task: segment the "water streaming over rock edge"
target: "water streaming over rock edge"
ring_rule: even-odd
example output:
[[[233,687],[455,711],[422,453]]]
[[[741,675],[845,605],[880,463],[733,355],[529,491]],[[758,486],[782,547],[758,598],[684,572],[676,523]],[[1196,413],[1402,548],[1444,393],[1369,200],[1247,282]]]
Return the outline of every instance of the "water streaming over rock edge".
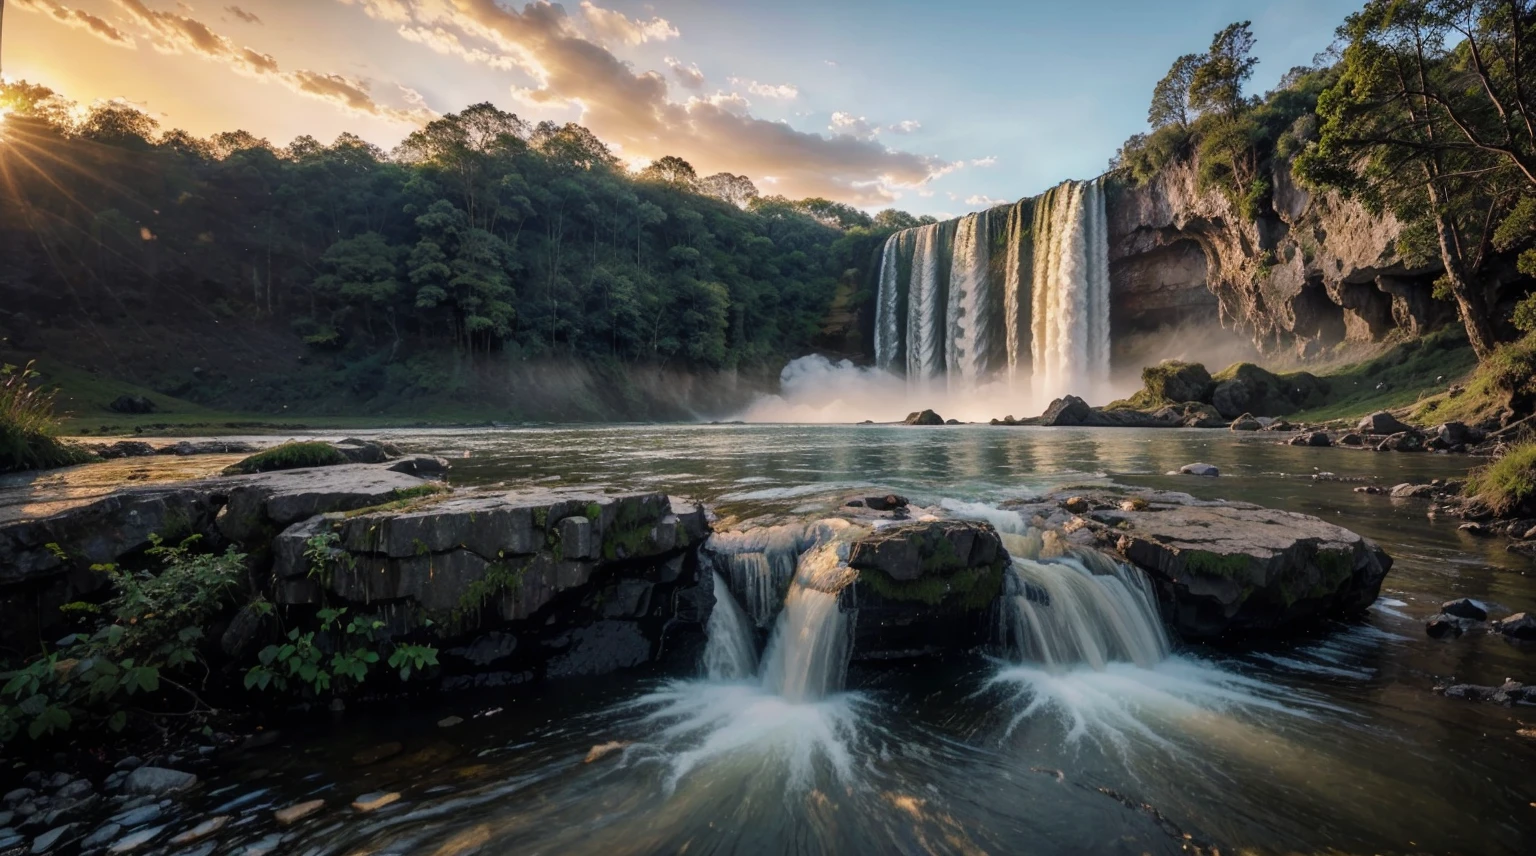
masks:
[[[1036,405],[1069,393],[1096,399],[1107,393],[1110,351],[1108,236],[1103,179],[1066,182],[1042,195],[1001,209],[978,212],[950,222],[917,227],[890,235],[882,249],[874,343],[877,367],[894,373],[904,369],[909,385],[921,391],[932,378],[945,377],[950,391],[974,390],[996,377],[1008,381],[1019,394],[1026,379]],[[905,305],[905,324],[899,316]]]

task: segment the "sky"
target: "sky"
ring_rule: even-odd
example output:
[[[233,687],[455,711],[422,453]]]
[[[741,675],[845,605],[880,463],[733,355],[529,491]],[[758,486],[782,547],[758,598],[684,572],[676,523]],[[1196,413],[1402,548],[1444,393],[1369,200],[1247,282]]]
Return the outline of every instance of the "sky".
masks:
[[[1097,176],[1127,136],[1143,131],[1150,90],[1179,54],[1203,52],[1215,32],[1233,21],[1252,20],[1260,63],[1251,88],[1261,94],[1293,66],[1307,64],[1332,42],[1335,27],[1364,0],[942,0],[575,0],[567,3],[454,0],[6,0],[0,58],[5,78],[42,84],[83,105],[119,99],[200,136],[240,128],[282,146],[303,133],[327,142],[348,131],[389,150],[421,123],[485,100],[532,121],[580,121],[636,168],[664,155],[680,155],[704,175],[722,171],[748,175],[764,194],[831,197],[872,211],[887,207],[947,217],[1038,193],[1066,179]]]

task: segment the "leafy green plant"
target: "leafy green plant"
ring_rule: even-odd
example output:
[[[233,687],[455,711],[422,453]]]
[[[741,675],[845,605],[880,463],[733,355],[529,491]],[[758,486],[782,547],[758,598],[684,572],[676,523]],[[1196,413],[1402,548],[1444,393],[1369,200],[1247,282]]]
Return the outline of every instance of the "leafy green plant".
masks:
[[[258,655],[259,664],[248,669],[243,684],[247,689],[306,690],[313,695],[336,694],[363,682],[381,657],[372,647],[375,635],[385,624],[375,618],[356,618],[343,622],[348,609],[321,609],[316,616],[320,624],[319,631],[301,632],[297,627],[289,631],[283,644],[266,646]]]
[[[231,604],[231,597],[245,568],[243,555],[232,549],[222,554],[195,553],[196,535],[172,547],[153,535],[148,554],[159,561],[158,573],[130,573],[110,564],[92,568],[110,577],[117,592],[104,608],[113,620],[92,633],[68,636],[55,651],[43,653],[18,669],[0,675],[0,743],[24,732],[34,740],[58,734],[78,724],[104,725],[115,732],[125,728],[134,704],[164,704],[162,689],[168,689],[191,702],[193,711],[207,708],[192,685],[199,681],[192,669],[203,662],[200,650],[207,622]],[[73,603],[71,613],[92,614]]]
[[[54,412],[55,393],[34,385],[38,375],[30,361],[23,368],[8,364],[0,365],[0,473],[57,467],[86,462],[94,458],[89,452],[55,438],[57,422]]]

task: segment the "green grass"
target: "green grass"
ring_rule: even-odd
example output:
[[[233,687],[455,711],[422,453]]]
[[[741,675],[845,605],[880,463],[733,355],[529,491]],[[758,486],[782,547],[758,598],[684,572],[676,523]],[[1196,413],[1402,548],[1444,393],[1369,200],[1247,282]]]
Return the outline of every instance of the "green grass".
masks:
[[[1425,400],[1413,415],[1414,421],[1430,424],[1448,421],[1462,421],[1470,424],[1501,415],[1507,410],[1513,410],[1517,416],[1529,415],[1536,400],[1536,333],[1530,333],[1520,340],[1502,346],[1467,379],[1463,393],[1454,397],[1443,394]]]
[[[1451,384],[1459,382],[1476,368],[1477,360],[1462,331],[1448,329],[1399,344],[1376,358],[1346,366],[1321,376],[1329,385],[1328,403],[1290,415],[1289,420],[1301,422],[1322,422],[1353,419],[1378,411],[1407,407],[1445,391]],[[1416,421],[1435,422],[1446,420],[1427,418]]]
[[[1527,441],[1518,445],[1498,460],[1471,473],[1464,489],[1466,496],[1478,498],[1498,516],[1505,517],[1536,509],[1536,441]]]
[[[56,438],[57,420],[54,414],[54,393],[33,383],[35,376],[30,363],[21,369],[10,365],[0,366],[0,473],[59,467],[84,462],[94,457],[88,452]]]
[[[330,466],[347,463],[347,457],[330,444],[322,441],[286,443],[250,456],[227,468],[224,472],[232,474],[238,473],[249,474],[301,468]]]

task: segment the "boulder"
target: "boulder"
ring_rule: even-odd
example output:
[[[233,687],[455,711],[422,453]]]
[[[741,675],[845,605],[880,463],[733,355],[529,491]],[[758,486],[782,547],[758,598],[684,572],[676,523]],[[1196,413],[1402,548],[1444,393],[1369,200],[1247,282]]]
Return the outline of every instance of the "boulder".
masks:
[[[133,795],[159,797],[189,789],[197,784],[198,778],[195,774],[166,768],[144,766],[136,769],[127,775],[123,788],[124,792]]]
[[[1520,612],[1509,616],[1496,623],[1496,628],[1499,633],[1508,638],[1520,640],[1536,640],[1536,617],[1527,612]]]
[[[108,406],[113,412],[125,414],[149,414],[156,411],[156,406],[154,402],[145,396],[124,394],[114,399]]]
[[[969,521],[924,521],[885,527],[854,543],[847,564],[858,571],[877,571],[898,582],[909,582],[933,575],[941,575],[972,568],[989,567],[1004,554],[998,534],[989,526]]]
[[[1402,422],[1391,414],[1385,411],[1379,411],[1361,419],[1356,428],[1357,432],[1364,435],[1382,437],[1414,431],[1412,427]]]
[[[1083,399],[1069,395],[1053,401],[1039,419],[1039,424],[1056,427],[1068,427],[1092,424],[1095,418],[1096,412]]]
[[[945,420],[932,410],[925,410],[917,412],[913,412],[904,420],[903,424],[907,425],[926,426],[940,426],[945,424]]]
[[[1452,447],[1465,444],[1472,441],[1470,429],[1462,422],[1447,422],[1436,427],[1432,432],[1435,438],[1439,440],[1448,447]]]
[[[1464,618],[1458,615],[1448,615],[1442,612],[1429,618],[1424,624],[1424,631],[1432,639],[1456,638],[1465,633],[1482,629],[1483,623],[1473,618]]]
[[[1143,370],[1142,377],[1145,390],[1153,402],[1210,402],[1212,390],[1212,377],[1202,364],[1170,360]]]
[[[1445,602],[1441,607],[1442,614],[1478,621],[1486,621],[1488,617],[1486,607],[1477,601],[1467,598],[1463,598]]]
[[[1191,463],[1180,468],[1180,474],[1192,475],[1204,477],[1218,477],[1221,473],[1216,466],[1204,463]]]
[[[1250,414],[1244,412],[1231,423],[1230,430],[1245,432],[1258,431],[1262,429],[1262,424]]]
[[[1377,451],[1408,452],[1421,452],[1425,449],[1423,436],[1411,430],[1390,435],[1376,446]]]
[[[1289,445],[1321,448],[1332,446],[1332,441],[1328,433],[1323,431],[1315,431],[1297,435],[1289,441]]]
[[[1201,501],[1182,493],[1142,490],[1121,492],[1106,490],[1049,496],[1016,506],[1026,520],[1041,528],[1058,528],[1069,542],[1107,551],[1145,570],[1155,582],[1167,619],[1181,636],[1191,639],[1210,638],[1232,633],[1273,630],[1319,617],[1360,614],[1375,601],[1392,559],[1362,536],[1312,516],[1268,509],[1246,503]],[[1058,502],[1074,494],[1092,501],[1095,509],[1062,527]]]
[[[1211,397],[1211,403],[1222,416],[1228,418],[1235,418],[1247,412],[1253,399],[1252,389],[1241,379],[1228,379],[1215,384]]]
[[[1404,483],[1395,486],[1391,489],[1389,495],[1395,498],[1412,498],[1431,499],[1437,496],[1441,489],[1433,485],[1425,484],[1418,484]]]
[[[1363,439],[1361,435],[1357,433],[1351,432],[1344,435],[1340,438],[1339,444],[1345,446],[1358,447],[1363,445]]]

